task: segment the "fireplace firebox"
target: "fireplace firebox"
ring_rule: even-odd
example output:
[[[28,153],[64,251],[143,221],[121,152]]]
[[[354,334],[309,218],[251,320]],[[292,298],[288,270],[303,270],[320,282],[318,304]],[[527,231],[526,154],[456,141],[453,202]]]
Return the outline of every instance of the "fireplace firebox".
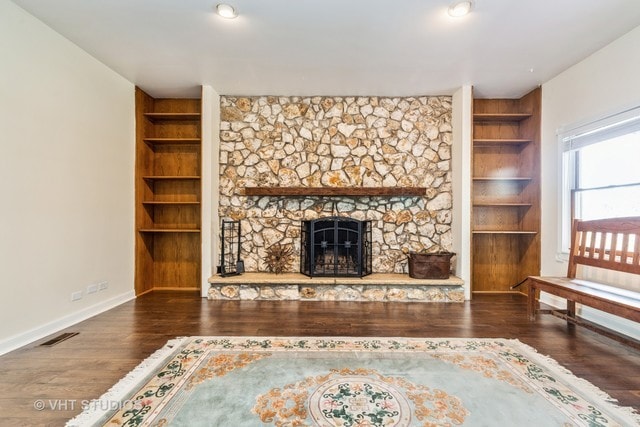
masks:
[[[371,221],[362,221],[346,217],[338,217],[334,216],[312,220],[302,221],[301,234],[301,243],[300,272],[310,277],[362,277],[372,273],[371,230]]]

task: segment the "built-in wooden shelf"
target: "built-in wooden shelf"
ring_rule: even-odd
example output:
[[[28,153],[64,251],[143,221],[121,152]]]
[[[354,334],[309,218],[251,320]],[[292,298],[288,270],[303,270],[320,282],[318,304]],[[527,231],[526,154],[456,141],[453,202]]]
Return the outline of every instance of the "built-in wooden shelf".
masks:
[[[512,230],[475,230],[471,232],[474,234],[491,234],[522,235],[534,235],[538,233],[537,231],[532,231]]]
[[[473,115],[474,121],[479,122],[518,122],[526,119],[532,116],[531,114],[525,113],[477,113]]]
[[[520,203],[498,202],[474,202],[473,205],[475,207],[530,207],[533,205],[530,203]]]
[[[153,112],[149,113],[144,113],[144,116],[152,121],[191,121],[200,120],[202,114],[198,113],[187,113],[179,112],[181,113],[159,112]]]
[[[145,205],[200,205],[200,201],[143,201],[142,203]]]
[[[475,181],[484,181],[493,182],[518,181],[527,182],[532,180],[532,177],[479,177],[477,176],[472,178]]]
[[[245,187],[245,195],[250,196],[375,196],[425,196],[427,187],[403,187],[399,188],[393,187]]]
[[[199,180],[201,176],[162,176],[154,175],[152,176],[143,176],[142,178],[145,180],[153,181],[154,180]]]
[[[151,146],[160,145],[198,145],[202,142],[200,138],[144,138],[144,142]]]
[[[200,233],[200,229],[175,228],[174,228],[143,228],[138,230],[139,232],[144,233]]]
[[[499,98],[495,99],[473,99],[472,169],[471,196],[472,213],[471,250],[471,289],[473,293],[512,293],[515,285],[522,282],[526,277],[540,275],[540,175],[541,89],[537,88],[518,99]],[[527,293],[527,286],[518,287],[519,292]]]
[[[533,140],[530,139],[474,139],[473,142],[475,147],[482,147],[486,146],[488,147],[497,146],[517,146],[529,143]]]
[[[201,189],[203,160],[201,147],[202,141],[202,100],[194,98],[153,98],[136,86],[135,97],[136,148],[135,185],[135,295],[141,295],[152,290],[192,290],[200,288],[202,273]]]

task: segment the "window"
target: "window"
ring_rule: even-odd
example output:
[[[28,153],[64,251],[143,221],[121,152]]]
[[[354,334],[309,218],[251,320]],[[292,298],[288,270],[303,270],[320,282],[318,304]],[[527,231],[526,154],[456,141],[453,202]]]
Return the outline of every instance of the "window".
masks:
[[[571,218],[594,219],[633,216],[640,216],[640,106],[567,131],[560,132],[559,136],[563,151],[562,162],[562,216],[561,253],[568,253],[571,227]]]

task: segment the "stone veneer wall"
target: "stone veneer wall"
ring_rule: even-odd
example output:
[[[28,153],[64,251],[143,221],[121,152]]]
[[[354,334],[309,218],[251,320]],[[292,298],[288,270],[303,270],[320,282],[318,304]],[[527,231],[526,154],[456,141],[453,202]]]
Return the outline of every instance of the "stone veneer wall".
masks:
[[[300,251],[300,220],[330,216],[334,214],[372,220],[373,234],[373,271],[381,273],[406,272],[406,250],[418,251],[426,248],[450,250],[452,205],[451,184],[451,98],[447,96],[390,98],[376,97],[241,97],[221,96],[220,196],[219,217],[242,221],[242,255],[246,271],[267,271],[263,261],[266,248],[275,243],[292,244],[296,257]],[[428,187],[425,197],[246,197],[243,190],[245,186]],[[297,258],[289,271],[299,271],[299,262]]]

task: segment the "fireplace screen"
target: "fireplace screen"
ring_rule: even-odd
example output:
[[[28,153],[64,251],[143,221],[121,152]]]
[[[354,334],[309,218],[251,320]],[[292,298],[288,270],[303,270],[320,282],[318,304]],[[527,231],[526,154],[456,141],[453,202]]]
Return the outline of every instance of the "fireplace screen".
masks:
[[[361,221],[344,217],[329,217],[302,222],[301,233],[301,273],[311,277],[320,276],[347,277],[352,276],[361,277],[372,273],[371,233],[371,221]]]

